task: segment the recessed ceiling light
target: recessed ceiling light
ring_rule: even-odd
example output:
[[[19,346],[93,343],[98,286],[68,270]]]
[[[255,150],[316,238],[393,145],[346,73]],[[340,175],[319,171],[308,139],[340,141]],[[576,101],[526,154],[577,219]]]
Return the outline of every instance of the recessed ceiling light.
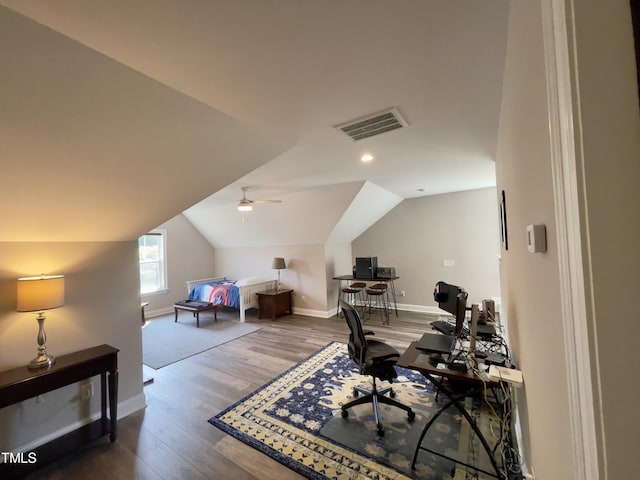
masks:
[[[374,159],[373,155],[366,153],[368,154],[363,154],[361,157],[361,161],[366,162],[368,162]]]

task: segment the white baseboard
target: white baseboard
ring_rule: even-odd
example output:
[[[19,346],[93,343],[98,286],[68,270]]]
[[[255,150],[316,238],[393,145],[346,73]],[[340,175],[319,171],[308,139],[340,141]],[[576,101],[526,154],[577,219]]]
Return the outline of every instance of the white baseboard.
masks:
[[[11,449],[15,452],[29,452],[41,446],[78,429],[92,422],[101,418],[101,412],[95,412],[89,416],[61,428],[14,449]],[[118,404],[118,413],[117,418],[120,419],[146,407],[146,399],[143,392]]]
[[[437,307],[433,306],[407,304],[406,304],[397,303],[398,310],[423,313],[433,314],[440,315],[448,315]]]
[[[325,311],[310,309],[298,308],[294,306],[293,311],[294,314],[307,316],[323,318],[330,318],[329,312]]]
[[[145,311],[145,319],[147,319],[174,313],[174,311],[173,307],[168,307],[164,308],[155,310]]]
[[[147,406],[146,402],[146,398],[143,392],[124,401],[118,403],[118,413],[117,418],[120,419],[125,417],[133,413],[143,409]]]

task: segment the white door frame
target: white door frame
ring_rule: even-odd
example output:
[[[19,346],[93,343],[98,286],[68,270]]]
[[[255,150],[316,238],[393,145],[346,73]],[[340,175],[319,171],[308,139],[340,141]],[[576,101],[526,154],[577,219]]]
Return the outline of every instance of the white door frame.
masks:
[[[583,245],[581,234],[580,195],[582,186],[580,182],[581,148],[582,143],[579,114],[579,98],[571,96],[576,91],[575,46],[573,42],[574,23],[573,14],[573,0],[542,0],[542,11],[551,147],[551,158],[555,212],[558,243],[558,261],[560,284],[561,313],[565,343],[565,359],[570,418],[572,471],[575,479],[599,480],[598,447],[591,366],[587,312],[587,296],[589,283],[585,283],[584,260],[589,270],[590,264],[588,245]]]

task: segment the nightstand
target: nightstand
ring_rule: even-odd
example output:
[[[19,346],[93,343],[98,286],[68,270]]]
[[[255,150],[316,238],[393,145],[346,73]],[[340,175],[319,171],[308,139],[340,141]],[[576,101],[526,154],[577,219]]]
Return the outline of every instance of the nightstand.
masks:
[[[283,313],[292,314],[292,296],[293,290],[289,289],[284,289],[282,290],[269,290],[256,293],[258,297],[259,311],[259,318],[263,318],[263,316],[269,316],[273,320],[275,320],[276,316]]]

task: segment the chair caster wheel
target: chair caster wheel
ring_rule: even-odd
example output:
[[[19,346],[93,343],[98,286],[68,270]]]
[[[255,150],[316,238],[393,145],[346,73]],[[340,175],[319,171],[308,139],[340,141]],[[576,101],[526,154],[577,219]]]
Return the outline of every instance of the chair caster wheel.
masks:
[[[414,413],[411,409],[408,413],[408,418],[409,422],[413,422],[415,419],[415,411]]]
[[[354,389],[353,388],[352,394],[354,398],[355,398],[359,397],[360,393],[358,390]]]
[[[378,426],[377,431],[378,436],[380,437],[384,437],[384,431],[382,427],[380,426]]]
[[[342,418],[347,418],[348,416],[348,411],[346,410],[342,410],[341,413]]]
[[[394,390],[390,390],[389,394],[390,398],[395,398],[396,396],[396,394]]]

